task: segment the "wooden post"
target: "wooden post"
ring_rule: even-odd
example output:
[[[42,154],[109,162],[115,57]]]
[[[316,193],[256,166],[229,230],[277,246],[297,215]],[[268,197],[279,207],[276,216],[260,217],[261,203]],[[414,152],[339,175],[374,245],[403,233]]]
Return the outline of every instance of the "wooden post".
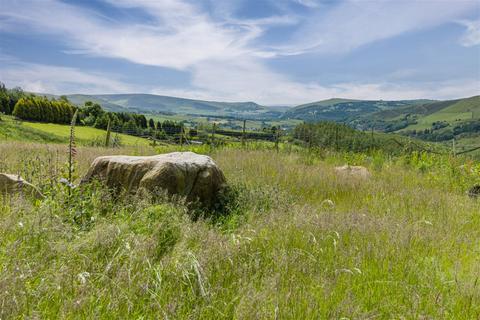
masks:
[[[277,154],[279,151],[279,128],[277,127],[275,134],[275,147]]]
[[[213,147],[215,144],[215,134],[216,128],[216,124],[214,121],[212,129],[212,134],[211,138],[212,142],[211,141]]]
[[[243,124],[242,137],[242,146],[245,146],[245,142],[246,130],[246,120],[243,120]]]
[[[153,146],[156,146],[156,141],[158,134],[158,129],[156,125],[155,128],[153,135]]]
[[[180,130],[180,146],[183,146],[183,133],[184,129],[182,124]]]
[[[371,132],[371,145],[370,150],[373,151],[374,149],[374,141],[375,143],[374,134],[374,129],[372,125]]]
[[[110,143],[111,129],[111,119],[108,120],[107,129],[105,144],[105,147],[108,148]]]
[[[339,148],[338,141],[338,124],[335,128],[335,148],[337,152]]]
[[[312,130],[310,127],[309,132],[309,139],[308,137],[309,141],[308,146],[309,150],[312,149],[313,137]]]

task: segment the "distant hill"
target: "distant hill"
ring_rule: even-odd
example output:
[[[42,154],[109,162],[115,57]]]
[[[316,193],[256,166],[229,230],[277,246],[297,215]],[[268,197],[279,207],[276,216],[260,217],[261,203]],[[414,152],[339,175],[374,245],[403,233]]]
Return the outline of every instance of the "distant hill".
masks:
[[[278,106],[266,107],[253,102],[225,102],[198,100],[149,94],[105,94],[95,95],[73,94],[67,96],[70,101],[77,105],[82,105],[89,100],[101,104],[107,111],[134,112],[149,114],[178,114],[195,116],[212,116],[243,119],[269,120],[278,119],[286,120],[290,119],[301,120],[308,122],[327,121],[332,121],[344,123],[361,130],[366,130],[372,128],[379,131],[392,132],[429,129],[441,121],[443,128],[447,125],[455,126],[465,121],[480,120],[480,96],[444,101],[429,100],[425,99],[392,101],[388,100],[360,100],[336,98],[304,104],[294,107]]]
[[[379,111],[394,110],[398,108],[421,105],[426,103],[433,102],[430,100],[403,100],[395,101],[373,100],[356,100],[335,98],[333,99],[325,100],[302,105],[293,108],[284,113],[283,118],[296,119],[307,121],[326,121],[349,122],[351,119],[359,117],[364,117]]]
[[[422,130],[428,129],[434,131],[443,132],[448,130],[452,131],[455,127],[463,125],[465,122],[480,121],[480,96],[476,96],[467,98],[443,101],[428,101],[424,103],[414,104],[402,107],[386,109],[353,118],[349,118],[347,122],[357,128],[364,129],[374,127],[376,130],[388,132]]]
[[[438,102],[424,105],[408,110],[408,114],[416,116],[416,124],[409,125],[406,129],[424,129],[429,128],[436,122],[444,122],[453,125],[466,121],[473,120],[480,120],[480,96],[473,96],[475,97]]]
[[[277,118],[282,115],[284,108],[278,108],[262,106],[253,102],[223,102],[196,100],[176,97],[147,94],[116,94],[86,95],[76,94],[67,96],[72,103],[79,105],[83,105],[85,101],[89,100],[100,103],[105,109],[113,111],[127,111],[149,113],[171,113],[197,115],[226,116],[239,118],[248,117],[271,118]]]

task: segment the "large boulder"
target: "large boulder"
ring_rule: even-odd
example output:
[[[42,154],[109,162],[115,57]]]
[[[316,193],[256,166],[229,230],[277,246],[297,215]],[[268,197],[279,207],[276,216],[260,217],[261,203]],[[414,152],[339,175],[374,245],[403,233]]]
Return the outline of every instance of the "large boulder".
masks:
[[[343,166],[335,167],[335,171],[339,176],[348,177],[359,179],[368,179],[371,175],[367,168],[366,168],[362,166],[355,166],[345,165]]]
[[[105,156],[96,158],[82,181],[84,183],[96,179],[103,181],[107,186],[117,190],[124,190],[134,193],[141,189],[154,192],[160,189],[166,190],[171,195],[177,195],[184,196],[190,202],[200,201],[204,206],[211,206],[216,200],[217,195],[226,185],[226,181],[222,172],[210,157],[190,152],[176,152],[172,153],[152,156]]]
[[[7,195],[24,195],[31,196],[37,199],[40,199],[44,197],[40,191],[33,185],[17,175],[2,173],[0,173],[0,194]]]

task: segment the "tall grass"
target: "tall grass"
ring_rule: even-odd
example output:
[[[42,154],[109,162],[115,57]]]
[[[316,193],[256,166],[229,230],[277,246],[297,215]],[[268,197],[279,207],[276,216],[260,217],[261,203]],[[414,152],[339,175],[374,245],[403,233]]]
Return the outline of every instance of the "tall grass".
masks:
[[[219,219],[191,220],[189,211],[182,201],[173,202],[154,200],[147,196],[127,196],[114,199],[100,185],[92,185],[81,193],[73,192],[74,201],[65,203],[65,190],[56,187],[55,176],[67,156],[62,145],[0,144],[0,170],[19,173],[38,184],[47,195],[47,200],[32,203],[21,199],[4,198],[0,203],[0,318],[74,318],[263,319],[367,319],[371,318],[458,319],[475,319],[480,317],[480,254],[478,243],[480,236],[480,202],[465,196],[465,189],[479,178],[479,164],[461,158],[415,154],[391,158],[382,154],[366,155],[323,151],[297,152],[283,148],[277,153],[270,148],[233,149],[228,146],[212,150],[212,154],[236,191],[230,202],[229,214]],[[173,147],[156,149],[145,147],[114,149],[80,147],[76,158],[79,172],[84,173],[95,156],[107,154],[149,154],[171,151]],[[346,163],[366,165],[373,174],[370,180],[359,180],[336,176],[332,167]],[[208,152],[210,148],[202,146],[195,151]]]

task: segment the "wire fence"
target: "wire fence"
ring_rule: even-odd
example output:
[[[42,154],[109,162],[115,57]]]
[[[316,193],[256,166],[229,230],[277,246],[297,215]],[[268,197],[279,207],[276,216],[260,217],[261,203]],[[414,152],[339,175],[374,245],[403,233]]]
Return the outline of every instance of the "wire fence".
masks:
[[[136,128],[128,128],[120,126],[114,126],[110,128],[111,132],[117,133],[121,133],[148,139],[155,145],[169,145],[173,144],[190,145],[208,144],[214,146],[222,145],[226,142],[235,143],[240,143],[244,145],[249,141],[265,141],[274,143],[277,150],[282,134],[282,129],[278,128],[274,131],[246,131],[246,119],[244,122],[242,131],[219,128],[217,123],[213,122],[203,126],[203,129],[193,128],[187,128],[183,126],[163,127],[159,130],[155,128],[140,129]],[[480,150],[480,146],[471,146],[467,149],[458,150],[455,145],[455,140],[452,141],[452,151],[435,149],[417,143],[410,138],[407,143],[391,137],[388,141],[398,146],[399,149],[408,152],[418,151],[442,155],[451,154],[455,156],[467,154],[475,151]],[[335,142],[336,150],[342,144],[347,137],[335,134]],[[312,148],[312,138],[310,133],[310,139],[305,139],[307,148]],[[375,139],[373,133],[372,131],[372,139]],[[114,146],[115,141],[111,142]]]

